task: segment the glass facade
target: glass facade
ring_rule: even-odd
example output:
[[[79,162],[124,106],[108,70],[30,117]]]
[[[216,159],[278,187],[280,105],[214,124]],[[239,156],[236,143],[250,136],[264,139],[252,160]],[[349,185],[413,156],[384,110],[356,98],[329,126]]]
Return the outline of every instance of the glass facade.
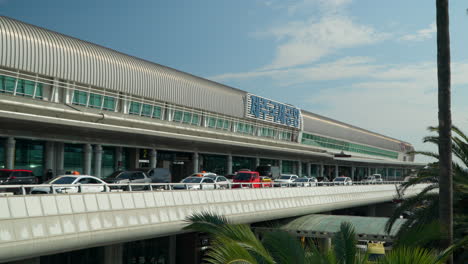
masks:
[[[5,161],[6,163],[5,158],[6,158],[5,155],[5,141],[4,139],[0,139],[0,168],[5,168]]]
[[[201,157],[200,165],[200,169],[209,172],[213,172],[219,175],[226,175],[227,173],[227,156],[221,155],[214,155],[202,154]]]
[[[267,165],[276,166],[278,165],[278,161],[273,159],[260,159],[260,165]]]
[[[115,160],[115,148],[113,147],[103,147],[102,159],[101,168],[101,177],[104,178],[110,175],[114,172]]]
[[[116,98],[115,98],[111,96],[106,96],[101,94],[84,91],[76,90],[74,90],[73,94],[72,103],[74,104],[92,108],[107,110],[111,111],[115,111],[116,107]]]
[[[241,157],[237,157],[233,156],[232,159],[232,163],[233,167],[231,171],[236,172],[241,169],[246,169],[255,170],[256,168],[255,166],[256,160],[255,158]]]
[[[83,174],[84,170],[84,156],[83,145],[79,144],[65,144],[64,147],[64,171],[77,171],[81,174]]]
[[[35,176],[42,176],[44,173],[44,142],[39,141],[16,139],[15,152],[15,156],[14,169],[21,169],[32,170]]]
[[[287,174],[293,174],[295,170],[295,166],[294,161],[283,160],[282,163],[282,172],[280,173]]]
[[[304,144],[316,146],[333,149],[354,152],[359,153],[396,159],[398,158],[398,152],[390,151],[368,146],[357,144],[325,137],[304,133],[303,132],[302,139],[302,144]]]
[[[18,96],[32,97],[34,98],[41,99],[43,94],[43,84],[33,81],[6,76],[0,75],[0,93],[5,93],[14,94]]]

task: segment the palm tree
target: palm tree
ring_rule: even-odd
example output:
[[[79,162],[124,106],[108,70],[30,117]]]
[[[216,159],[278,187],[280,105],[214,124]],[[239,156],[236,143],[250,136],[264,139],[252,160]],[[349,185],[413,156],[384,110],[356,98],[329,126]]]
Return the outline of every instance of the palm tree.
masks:
[[[333,238],[333,250],[326,252],[321,252],[312,244],[304,246],[294,237],[285,232],[280,231],[270,232],[263,234],[263,239],[259,240],[247,225],[230,223],[225,217],[205,212],[192,215],[187,220],[190,224],[184,229],[207,233],[211,236],[210,246],[205,258],[206,263],[217,264],[274,264],[278,263],[285,264],[291,263],[304,264],[360,264],[367,263],[367,255],[359,254],[356,247],[356,235],[351,223],[342,223],[339,230]],[[430,250],[409,246],[398,248],[392,253],[380,260],[379,263],[391,264],[402,263],[440,264],[444,262],[453,251],[468,243],[468,236],[456,245],[450,247],[438,254],[435,250]]]
[[[439,165],[440,169],[439,184],[439,214],[441,231],[444,235],[441,245],[443,247],[447,247],[453,243],[453,200],[452,177],[452,171],[451,128],[451,86],[450,55],[449,17],[448,0],[436,0],[437,47],[438,89],[438,102],[439,112],[438,116],[439,122]],[[450,257],[447,263],[453,263],[452,257]]]
[[[424,228],[431,230],[430,236],[419,236],[419,241],[422,246],[430,240],[439,239],[440,232],[434,232],[433,222],[439,221],[440,209],[440,205],[439,195],[430,191],[440,188],[439,173],[440,162],[428,164],[428,168],[420,171],[418,178],[410,180],[399,187],[399,192],[403,192],[410,186],[420,183],[431,183],[427,188],[417,195],[404,201],[395,211],[387,223],[387,231],[388,233],[395,221],[403,212],[408,211],[413,212],[397,234],[397,237],[406,236],[403,240],[407,239],[410,233],[410,229],[415,229],[420,230]],[[454,230],[455,238],[459,240],[468,235],[468,208],[465,206],[468,201],[468,173],[466,169],[468,166],[468,136],[455,126],[452,126],[451,145],[452,152],[456,160],[452,163],[453,171],[453,188],[455,191],[453,198],[454,203]],[[423,142],[441,145],[440,136],[428,136],[423,138]],[[440,155],[436,153],[424,151],[415,152],[415,153],[439,159]],[[437,127],[428,127],[429,131],[434,132],[440,131]]]

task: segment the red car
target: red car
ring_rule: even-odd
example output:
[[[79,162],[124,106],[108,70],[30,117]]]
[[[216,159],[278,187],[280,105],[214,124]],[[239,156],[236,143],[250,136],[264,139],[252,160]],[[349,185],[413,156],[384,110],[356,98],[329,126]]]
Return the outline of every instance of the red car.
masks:
[[[240,171],[234,176],[233,181],[233,183],[261,183],[261,180],[258,172],[254,171]],[[258,188],[262,187],[261,184],[233,184],[232,188]]]

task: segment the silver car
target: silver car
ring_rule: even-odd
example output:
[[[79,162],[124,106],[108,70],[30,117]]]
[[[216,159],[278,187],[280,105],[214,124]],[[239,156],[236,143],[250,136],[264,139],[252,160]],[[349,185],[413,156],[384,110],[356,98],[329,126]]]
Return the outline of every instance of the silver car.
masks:
[[[184,184],[178,184],[173,186],[173,189],[190,189],[194,190],[207,189],[215,189],[215,183],[213,179],[209,177],[188,177],[181,181],[181,183],[186,183]]]
[[[286,187],[291,186],[291,185],[295,180],[299,178],[299,176],[292,174],[281,174],[280,177],[274,180],[274,187]]]
[[[318,182],[316,178],[314,177],[310,177],[312,178],[300,178],[296,179],[293,183],[294,186],[299,187],[308,187],[317,186],[317,182]]]
[[[216,188],[224,189],[229,188],[229,184],[231,183],[228,179],[223,176],[209,175],[211,176],[204,176],[213,179],[216,185]]]
[[[55,193],[67,193],[90,192],[101,192],[108,191],[109,189],[106,183],[100,179],[93,176],[85,175],[62,175],[64,176],[59,176],[48,181],[43,184],[56,185],[52,187],[40,185],[31,189],[31,194],[45,194],[52,193],[52,188]]]
[[[104,178],[103,180],[108,183],[113,184],[125,184],[127,185],[115,186],[111,186],[111,189],[117,189],[128,190],[128,183],[144,183],[148,184],[152,182],[151,178],[147,177],[145,173],[141,171],[116,171],[108,177]],[[144,190],[149,188],[149,186],[141,185],[131,185],[132,192],[134,190]]]

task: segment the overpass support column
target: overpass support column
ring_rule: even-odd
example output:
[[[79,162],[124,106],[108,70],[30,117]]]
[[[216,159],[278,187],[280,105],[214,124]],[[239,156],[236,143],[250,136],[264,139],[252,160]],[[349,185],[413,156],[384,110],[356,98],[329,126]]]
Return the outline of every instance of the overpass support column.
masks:
[[[45,145],[45,164],[46,170],[52,170],[53,175],[57,175],[56,171],[54,171],[55,159],[55,148],[54,142],[50,141],[47,141]],[[44,175],[43,177],[45,180],[46,175]]]
[[[307,168],[306,166],[307,169],[306,174],[308,177],[312,176],[311,173],[311,163],[309,162],[307,162]]]
[[[14,169],[15,148],[16,140],[12,137],[8,137],[7,141],[6,142],[6,169]]]
[[[303,173],[302,170],[302,163],[301,161],[297,161],[297,167],[298,165],[297,173],[299,177],[301,177]]]
[[[331,238],[319,238],[319,243],[320,243],[319,247],[320,247],[322,252],[327,253],[331,248]]]
[[[169,263],[167,264],[176,264],[176,253],[177,255],[176,248],[176,237],[177,239],[176,235],[172,235],[170,236],[169,237]]]
[[[339,177],[339,167],[337,163],[335,166],[335,174],[334,172],[335,178],[338,177]]]
[[[233,165],[232,156],[233,155],[229,154],[227,160],[227,168],[228,166],[227,170],[228,174],[232,174],[233,172]]]
[[[102,147],[100,144],[96,144],[98,145],[95,145],[94,152],[95,156],[94,157],[94,176],[99,178],[101,177],[102,155],[103,149],[102,151]]]
[[[376,205],[374,204],[370,205],[368,205],[367,210],[367,216],[371,217],[376,216]]]
[[[106,264],[122,264],[123,254],[123,244],[116,244],[114,245],[105,246],[104,249],[104,259],[103,263]]]
[[[121,169],[123,166],[122,162],[123,156],[122,151],[123,153],[123,148],[121,147],[116,147],[115,150],[115,162],[114,169],[117,170],[121,170]]]
[[[65,173],[64,168],[64,143],[60,142],[56,142],[55,147],[55,155],[56,153],[55,162],[56,160],[55,167],[56,175],[62,175]]]
[[[193,161],[193,173],[195,173],[199,172],[199,154],[198,152],[194,152],[193,155],[192,159]]]
[[[84,169],[83,174],[87,175],[91,175],[92,154],[92,148],[90,144],[85,144],[84,147],[83,156],[84,154]]]
[[[150,154],[150,167],[151,169],[156,168],[157,164],[157,151],[155,149],[151,149]]]

